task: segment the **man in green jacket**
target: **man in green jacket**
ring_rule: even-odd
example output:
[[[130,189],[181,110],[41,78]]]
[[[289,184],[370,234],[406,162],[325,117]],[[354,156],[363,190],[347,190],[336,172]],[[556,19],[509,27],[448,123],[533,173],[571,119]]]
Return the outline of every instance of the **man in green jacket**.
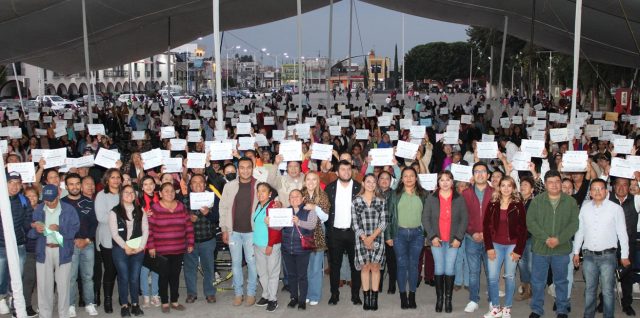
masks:
[[[579,221],[579,210],[575,199],[561,192],[561,176],[558,171],[552,170],[545,173],[545,185],[546,191],[535,197],[527,210],[527,227],[532,236],[532,276],[531,280],[532,288],[532,299],[530,305],[532,312],[529,317],[534,318],[541,317],[544,313],[544,292],[547,280],[549,266],[551,266],[556,293],[557,317],[562,318],[567,317],[569,304],[568,297],[568,270],[572,248],[572,236],[577,232]]]

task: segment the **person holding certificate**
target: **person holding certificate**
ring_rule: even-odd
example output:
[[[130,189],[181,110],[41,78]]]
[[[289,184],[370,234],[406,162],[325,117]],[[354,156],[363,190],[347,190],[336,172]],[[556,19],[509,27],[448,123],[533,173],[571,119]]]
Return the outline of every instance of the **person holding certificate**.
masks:
[[[262,287],[262,298],[255,304],[258,306],[266,306],[267,312],[272,312],[276,310],[278,306],[277,301],[277,294],[281,268],[281,246],[282,234],[279,229],[269,228],[266,220],[269,215],[269,209],[276,207],[276,201],[272,200],[273,189],[268,183],[262,182],[257,185],[258,204],[251,218],[253,225],[253,240],[256,264],[256,268],[259,280]]]
[[[176,200],[176,190],[174,184],[168,182],[163,184],[160,189],[160,201],[152,206],[152,215],[149,219],[149,235],[147,246],[150,258],[155,258],[159,255],[166,259],[166,265],[159,274],[159,289],[163,313],[169,313],[171,309],[184,312],[185,307],[178,303],[178,291],[183,258],[185,253],[192,253],[194,246],[194,231],[189,212],[182,202]],[[169,287],[171,292],[169,299]]]
[[[303,204],[303,193],[299,190],[293,190],[289,196],[289,200],[293,214],[292,218],[293,226],[282,228],[282,252],[287,270],[290,294],[290,301],[287,306],[290,308],[298,307],[298,310],[306,310],[306,299],[308,288],[307,271],[311,250],[305,249],[302,243],[302,236],[309,236],[313,237],[313,230],[318,220],[315,211],[306,210]],[[269,223],[268,217],[265,221]]]
[[[380,285],[380,268],[384,266],[385,258],[384,252],[385,248],[383,235],[386,224],[386,213],[385,200],[377,187],[377,180],[374,174],[369,174],[364,177],[363,188],[352,202],[352,220],[356,238],[356,268],[361,271],[361,276],[364,299],[363,309],[376,311],[378,308],[378,293]]]
[[[453,190],[453,174],[447,170],[438,174],[438,188],[435,193],[427,198],[422,217],[422,223],[429,236],[429,240],[434,261],[434,269],[436,293],[436,301],[435,312],[442,312],[444,303],[446,313],[452,312],[452,295],[455,277],[455,264],[458,252],[464,237],[467,226],[467,213],[464,198]]]
[[[483,237],[488,260],[489,294],[491,305],[490,312],[484,317],[511,317],[511,310],[515,289],[515,273],[518,262],[523,254],[527,240],[526,212],[521,197],[518,193],[516,183],[512,177],[504,177],[499,183],[498,191],[494,192],[483,220]],[[505,293],[504,307],[500,308],[499,287],[500,272],[504,264]]]
[[[417,286],[419,257],[424,244],[424,232],[421,219],[426,197],[429,193],[424,190],[418,181],[418,174],[415,169],[408,167],[402,171],[401,180],[394,192],[393,190],[387,202],[388,218],[389,223],[386,227],[384,236],[387,244],[393,246],[397,263],[397,277],[402,309],[416,309],[415,293]],[[407,284],[410,291],[407,296]]]
[[[156,307],[160,306],[160,298],[158,292],[158,283],[159,277],[158,273],[151,271],[147,266],[142,266],[140,277],[141,277],[141,293],[143,297],[143,308],[147,308],[152,305]],[[157,186],[153,177],[146,175],[141,180],[142,189],[139,193],[138,203],[139,202],[143,211],[148,215],[151,211],[151,206],[155,204],[159,201],[159,196],[156,190]],[[149,276],[151,276],[151,292],[149,289]]]
[[[134,188],[130,185],[123,187],[120,193],[121,202],[111,210],[109,217],[109,226],[113,240],[112,257],[118,273],[118,290],[119,300],[121,307],[121,317],[128,317],[131,313],[135,316],[140,316],[144,314],[138,303],[139,291],[140,274],[144,256],[144,250],[149,232],[149,228],[147,216],[137,202]]]

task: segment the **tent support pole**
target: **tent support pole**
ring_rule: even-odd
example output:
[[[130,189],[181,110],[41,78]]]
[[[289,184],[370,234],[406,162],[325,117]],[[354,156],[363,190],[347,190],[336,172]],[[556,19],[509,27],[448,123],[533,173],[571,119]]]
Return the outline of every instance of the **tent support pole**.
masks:
[[[352,41],[352,28],[353,6],[353,0],[349,0],[350,9],[349,22],[349,31],[348,52],[348,56],[349,56],[347,69],[348,73],[347,86],[346,90],[347,90],[346,94],[350,94],[351,86],[351,57],[352,51],[351,53]]]
[[[502,81],[503,77],[503,73],[504,61],[506,45],[508,28],[508,16],[504,16],[504,24],[502,42],[501,53],[500,66],[500,70],[498,87],[499,87],[498,91],[498,95],[499,99],[502,96],[503,92],[503,83]]]
[[[573,62],[573,76],[572,95],[570,119],[570,123],[574,124],[577,112],[577,98],[579,66],[580,51],[581,29],[582,2],[583,0],[576,0],[575,17],[574,43]]]
[[[298,92],[299,104],[297,109],[298,111],[298,120],[302,120],[302,107],[304,84],[302,81],[303,75],[303,68],[301,56],[302,56],[302,36],[301,23],[302,25],[301,18],[301,0],[297,0],[297,16],[296,20],[297,32],[297,40],[298,62],[298,79],[299,77],[298,84],[299,88]]]
[[[533,86],[533,79],[534,77],[533,72],[533,68],[534,46],[534,40],[535,22],[536,4],[536,0],[533,0],[532,3],[531,27],[530,30],[530,40],[529,47],[530,45],[529,56],[530,60],[529,67],[529,92],[528,96],[531,101],[533,101],[533,96],[535,92],[535,88]]]
[[[332,32],[333,10],[333,0],[330,0],[329,15],[329,24],[328,47],[328,67],[326,73],[326,91],[327,89],[326,95],[327,99],[326,106],[328,108],[330,104],[330,99],[331,91],[332,87],[330,77],[331,79],[332,67]]]
[[[93,83],[93,76],[90,71],[89,54],[88,37],[86,13],[86,5],[85,0],[82,0],[82,7],[83,29],[83,36],[84,54],[85,70],[86,76],[90,82],[89,89],[93,84],[93,95],[94,103],[92,106],[90,96],[88,96],[87,101],[87,109],[88,123],[92,123],[92,107],[97,104],[96,92],[95,91],[95,86]]]
[[[402,17],[402,54],[403,58],[402,77],[402,81],[401,85],[402,89],[402,96],[403,102],[406,98],[405,93],[405,81],[404,83],[405,77],[405,70],[404,66],[405,60],[404,55],[405,57],[405,15],[403,12]],[[397,73],[395,76],[396,76],[397,79]],[[397,72],[397,70],[394,71]]]
[[[216,130],[224,130],[224,118],[222,98],[221,76],[220,59],[221,61],[220,52],[220,32],[219,27],[220,23],[220,0],[213,0],[213,17],[214,37],[215,81],[215,87],[216,91],[215,95],[216,107],[217,125]]]
[[[26,114],[24,110],[24,107],[21,89],[16,70],[15,63],[15,61],[12,65],[13,70],[14,78],[16,85],[19,98],[21,109],[23,113],[23,115],[27,115]],[[26,85],[25,88],[26,90]]]

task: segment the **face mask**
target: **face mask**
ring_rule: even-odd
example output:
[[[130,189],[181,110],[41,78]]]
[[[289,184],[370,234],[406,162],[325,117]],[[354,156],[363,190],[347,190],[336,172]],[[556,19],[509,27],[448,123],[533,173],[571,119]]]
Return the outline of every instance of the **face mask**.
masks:
[[[234,180],[236,177],[236,173],[229,173],[225,175],[225,178],[229,181]]]

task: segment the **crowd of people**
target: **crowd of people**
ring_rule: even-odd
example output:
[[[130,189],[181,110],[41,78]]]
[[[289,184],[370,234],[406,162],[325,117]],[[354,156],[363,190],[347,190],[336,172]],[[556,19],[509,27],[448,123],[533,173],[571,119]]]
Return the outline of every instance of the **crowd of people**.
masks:
[[[116,282],[121,317],[142,316],[149,307],[159,307],[163,313],[184,311],[201,296],[208,303],[216,303],[215,262],[220,245],[229,248],[235,306],[264,306],[268,312],[277,310],[280,277],[289,296],[287,307],[303,310],[321,303],[326,264],[330,282],[329,306],[339,304],[344,276],[350,277],[350,303],[376,311],[386,272],[389,294],[399,293],[401,309],[434,306],[435,312],[452,312],[454,290],[468,289],[467,313],[480,310],[480,281],[486,278],[489,298],[487,318],[511,317],[514,301],[530,300],[531,318],[544,316],[545,289],[554,293],[556,317],[568,317],[571,307],[573,275],[580,266],[586,282],[584,316],[591,317],[598,310],[613,318],[616,280],[621,280],[623,313],[634,316],[632,287],[636,280],[633,269],[640,266],[636,243],[640,205],[640,129],[640,115],[581,111],[571,120],[565,108],[543,100],[515,97],[493,100],[470,96],[464,104],[452,104],[446,94],[428,95],[410,106],[393,95],[382,106],[371,103],[297,106],[272,99],[225,102],[223,128],[213,116],[215,104],[165,105],[160,98],[94,106],[91,112],[54,113],[45,105],[1,112],[0,144],[6,165],[6,176],[28,316],[52,317],[56,289],[58,317],[76,317],[76,308],[83,307],[90,316],[113,312],[113,293]],[[12,311],[4,234],[0,236],[0,315]],[[421,281],[435,287],[436,304],[424,304],[416,293]],[[372,155],[374,149],[389,149],[393,155],[384,164]],[[178,292],[182,271],[187,291],[183,306]],[[202,272],[202,289],[198,288],[199,268]],[[37,302],[31,298],[37,287]]]

